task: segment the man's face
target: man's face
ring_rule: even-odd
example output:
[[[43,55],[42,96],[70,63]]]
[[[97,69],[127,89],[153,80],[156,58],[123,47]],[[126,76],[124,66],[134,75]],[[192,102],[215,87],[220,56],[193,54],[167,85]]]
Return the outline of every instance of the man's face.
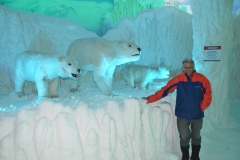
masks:
[[[183,72],[185,73],[189,76],[191,76],[194,70],[193,64],[189,62],[185,62],[183,65]]]

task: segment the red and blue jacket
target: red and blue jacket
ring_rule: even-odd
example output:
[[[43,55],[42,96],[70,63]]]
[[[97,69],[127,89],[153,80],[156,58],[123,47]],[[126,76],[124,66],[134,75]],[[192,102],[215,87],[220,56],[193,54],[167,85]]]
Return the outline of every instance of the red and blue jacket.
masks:
[[[167,85],[162,88],[154,94],[149,96],[148,97],[148,103],[154,102],[166,96],[170,93],[177,89],[176,105],[175,110],[175,115],[178,117],[190,120],[195,119],[199,119],[203,117],[204,117],[204,110],[211,104],[212,98],[212,92],[210,83],[208,79],[203,75],[194,71],[192,75],[190,76],[183,72],[180,74],[171,79],[167,84]]]

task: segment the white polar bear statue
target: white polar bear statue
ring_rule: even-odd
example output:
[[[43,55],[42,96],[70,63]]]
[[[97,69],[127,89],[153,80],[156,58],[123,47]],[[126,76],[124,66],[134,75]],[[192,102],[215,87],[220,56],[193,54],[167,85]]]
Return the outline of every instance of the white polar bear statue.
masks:
[[[65,56],[56,55],[52,55],[42,54],[34,52],[23,52],[16,57],[15,64],[15,77],[14,81],[15,85],[15,90],[16,94],[20,97],[24,95],[24,83],[27,81],[36,83],[38,94],[39,101],[41,98],[48,97],[54,98],[58,97],[57,91],[58,85],[58,77],[65,78],[69,78],[76,79],[80,73],[80,69],[77,63],[77,61]]]
[[[155,79],[161,79],[168,78],[170,73],[167,69],[163,67],[159,67],[158,69],[154,69],[146,66],[134,65],[129,65],[125,67],[124,67],[121,72],[123,77],[127,83],[128,86],[132,88],[136,87],[136,83],[139,83],[139,88],[141,89],[145,89],[149,88],[147,87],[148,83],[154,82],[152,81]]]
[[[95,83],[96,83],[102,92],[106,95],[112,95],[112,84],[113,76],[116,66],[119,65],[134,61],[139,61],[141,53],[141,49],[135,44],[130,42],[120,41],[110,41],[103,38],[95,37],[93,38],[88,38],[78,39],[72,42],[68,48],[67,55],[74,58],[78,61],[80,68],[82,71],[81,77],[85,76],[89,71],[93,71],[93,75]],[[73,92],[77,91],[78,85],[75,81],[71,87],[71,91]]]

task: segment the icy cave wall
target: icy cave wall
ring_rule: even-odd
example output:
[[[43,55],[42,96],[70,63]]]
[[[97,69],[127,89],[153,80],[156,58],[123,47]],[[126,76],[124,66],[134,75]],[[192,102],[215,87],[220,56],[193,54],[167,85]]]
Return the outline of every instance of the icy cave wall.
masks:
[[[116,27],[119,21],[123,18],[127,17],[132,18],[134,19],[140,11],[156,8],[158,8],[164,6],[164,0],[124,0],[126,1],[118,0],[114,0],[113,6],[111,10],[104,15],[103,18],[102,33],[103,35],[107,33],[107,31],[111,29]]]
[[[240,12],[237,12],[239,13],[235,16],[234,17],[234,31],[233,46],[233,50],[231,54],[230,52],[229,65],[229,97],[231,100],[240,99],[240,90],[238,89],[236,89],[240,87],[240,73],[239,75],[240,67],[240,62],[239,64],[240,58]]]

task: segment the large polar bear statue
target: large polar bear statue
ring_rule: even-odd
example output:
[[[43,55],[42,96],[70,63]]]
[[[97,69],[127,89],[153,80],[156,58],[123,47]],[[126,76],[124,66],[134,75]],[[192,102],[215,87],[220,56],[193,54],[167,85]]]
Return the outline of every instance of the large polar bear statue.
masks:
[[[35,52],[23,52],[16,57],[15,64],[15,77],[14,81],[15,85],[15,90],[16,94],[20,97],[24,95],[24,83],[27,81],[36,83],[38,94],[38,101],[45,97],[49,97],[54,98],[58,97],[57,89],[58,87],[58,81],[59,77],[64,78],[69,78],[76,79],[80,73],[80,69],[77,63],[77,61],[65,56],[43,54]]]
[[[130,62],[136,61],[140,60],[141,50],[136,44],[130,42],[120,41],[110,41],[103,38],[97,37],[92,38],[88,38],[78,39],[72,42],[68,48],[67,55],[74,58],[78,61],[80,68],[82,71],[81,77],[85,76],[89,71],[93,71],[93,75],[95,83],[96,83],[102,92],[106,95],[112,95],[112,84],[113,76],[116,66]],[[77,91],[78,83],[74,82],[71,87],[71,91],[73,92]]]
[[[170,73],[167,69],[163,67],[159,67],[158,69],[151,68],[146,66],[136,65],[127,65],[127,66],[123,68],[121,72],[123,77],[127,83],[128,86],[132,88],[136,87],[136,83],[139,83],[139,88],[142,89],[148,89],[148,84],[152,82],[153,82],[154,79],[161,79],[168,78]]]

